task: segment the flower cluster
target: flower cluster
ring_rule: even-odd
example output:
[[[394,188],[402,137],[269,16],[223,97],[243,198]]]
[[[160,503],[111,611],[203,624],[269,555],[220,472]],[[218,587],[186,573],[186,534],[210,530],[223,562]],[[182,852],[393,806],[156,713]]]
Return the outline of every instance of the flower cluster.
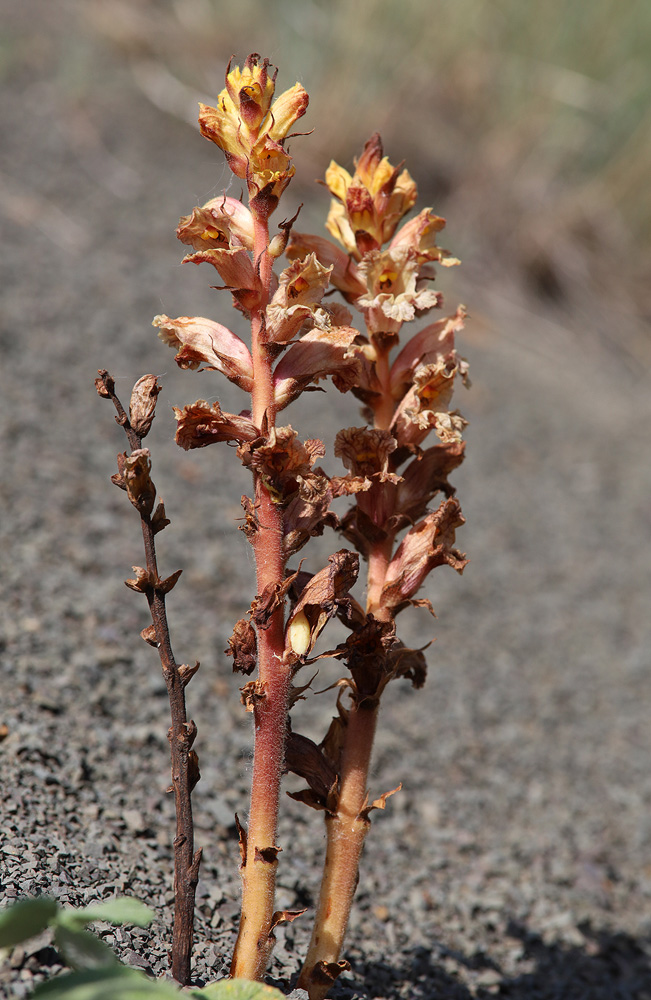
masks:
[[[250,196],[259,211],[263,206],[270,215],[295,171],[284,145],[293,125],[307,111],[308,95],[298,82],[273,102],[277,70],[270,76],[269,61],[254,53],[248,57],[243,69],[227,67],[226,88],[220,93],[217,108],[200,105],[199,123],[202,134],[215,143],[224,151],[231,170],[238,177],[246,180]]]
[[[448,267],[460,263],[436,242],[446,222],[428,207],[400,225],[417,201],[416,185],[407,170],[390,164],[377,133],[367,143],[352,175],[332,161],[324,179],[333,197],[326,228],[339,245],[323,237],[293,231],[294,219],[280,224],[277,236],[269,236],[269,219],[295,170],[285,143],[307,106],[307,95],[299,83],[274,100],[276,73],[254,53],[241,69],[228,67],[225,86],[214,109],[201,105],[200,131],[224,150],[232,172],[248,184],[248,207],[232,197],[214,198],[181,219],[176,235],[193,250],[184,260],[214,266],[236,309],[251,322],[251,346],[227,327],[210,318],[156,316],[154,324],[182,368],[221,372],[250,398],[237,415],[203,399],[177,410],[177,442],[186,450],[224,441],[236,443],[239,460],[253,474],[253,497],[242,497],[245,535],[254,547],[258,587],[247,616],[236,624],[228,646],[235,669],[249,675],[258,665],[258,677],[243,687],[243,701],[255,717],[256,745],[249,829],[240,828],[244,893],[242,922],[232,974],[260,977],[270,951],[278,916],[270,913],[277,853],[274,825],[282,770],[292,770],[306,779],[309,787],[297,797],[325,812],[330,824],[326,876],[308,960],[300,983],[318,1000],[342,966],[338,959],[370,808],[383,808],[388,792],[370,805],[358,776],[367,772],[379,698],[390,680],[400,676],[422,686],[426,670],[423,652],[406,648],[396,635],[395,615],[410,604],[432,606],[415,596],[432,568],[445,564],[461,572],[467,561],[454,542],[463,517],[448,476],[463,461],[465,420],[450,404],[457,379],[467,384],[467,364],[456,351],[455,336],[464,325],[464,307],[404,340],[403,326],[442,307],[442,294],[431,287],[436,264]],[[350,629],[347,641],[329,653],[346,663],[348,674],[339,684],[338,714],[326,738],[319,743],[290,730],[288,711],[302,689],[294,685],[297,671],[314,657],[316,639],[335,615]],[[327,451],[321,440],[301,441],[292,426],[277,424],[277,416],[302,393],[328,377],[340,392],[351,391],[363,404],[364,425],[339,429],[332,447],[345,472],[330,476],[318,463]],[[326,526],[339,531],[355,551],[337,551],[320,572],[288,571],[287,561]],[[368,562],[366,607],[350,594],[359,574],[359,555]],[[341,519],[332,509],[334,499],[350,496],[353,504]],[[291,263],[277,276],[272,263],[284,252]],[[344,304],[323,296],[338,289]],[[269,754],[276,754],[277,767],[269,769]],[[425,444],[432,431],[438,441]]]

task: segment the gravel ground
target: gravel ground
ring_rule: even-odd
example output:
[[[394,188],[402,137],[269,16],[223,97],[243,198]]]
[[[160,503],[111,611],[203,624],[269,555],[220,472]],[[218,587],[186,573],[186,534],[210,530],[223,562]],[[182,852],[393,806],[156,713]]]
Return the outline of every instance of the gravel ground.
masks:
[[[138,523],[123,495],[107,482],[123,444],[109,405],[94,395],[96,368],[108,367],[125,399],[135,379],[149,370],[163,374],[164,392],[150,439],[156,482],[173,524],[158,540],[163,570],[185,569],[169,605],[176,656],[203,666],[187,691],[203,774],[194,796],[198,843],[205,849],[197,900],[196,982],[216,978],[226,969],[238,910],[237,846],[233,815],[246,813],[251,731],[224,648],[233,623],[251,601],[253,569],[247,544],[233,527],[247,482],[227,448],[186,455],[173,446],[171,406],[218,393],[225,407],[237,405],[227,386],[176,369],[149,324],[154,313],[224,315],[201,269],[180,268],[175,221],[225,182],[212,150],[197,134],[148,105],[127,74],[100,62],[96,71],[112,79],[88,106],[19,64],[7,77],[1,112],[0,210],[3,216],[0,405],[2,460],[0,547],[3,598],[0,604],[3,804],[1,889],[5,900],[43,892],[73,906],[127,892],[154,906],[158,919],[151,930],[99,929],[124,960],[161,974],[166,970],[170,920],[172,803],[164,791],[168,783],[167,698],[155,653],[137,637],[147,620],[145,604],[121,583],[141,557]],[[333,997],[420,1000],[502,997],[533,1000],[648,1000],[651,995],[651,732],[648,721],[651,465],[649,375],[626,369],[615,352],[564,332],[560,318],[473,288],[466,273],[447,277],[448,305],[464,299],[476,314],[465,345],[475,385],[458,403],[470,421],[468,461],[454,477],[467,521],[457,540],[472,559],[463,577],[439,569],[427,590],[439,617],[406,613],[402,634],[418,644],[436,636],[427,686],[418,694],[399,684],[387,693],[375,758],[373,793],[404,784],[371,830],[345,953],[352,967],[333,990]],[[280,835],[279,905],[311,906],[317,888],[323,826],[319,815],[287,800]],[[61,967],[46,938],[14,952],[0,972],[0,990],[17,999]],[[331,441],[337,425],[357,422],[355,401],[327,394],[291,411],[293,425]],[[269,980],[289,991],[310,929],[306,919],[280,933]],[[320,738],[333,709],[330,693],[298,706],[294,727]],[[310,557],[314,569],[340,541],[326,536]],[[334,679],[337,668],[325,666],[322,680]]]

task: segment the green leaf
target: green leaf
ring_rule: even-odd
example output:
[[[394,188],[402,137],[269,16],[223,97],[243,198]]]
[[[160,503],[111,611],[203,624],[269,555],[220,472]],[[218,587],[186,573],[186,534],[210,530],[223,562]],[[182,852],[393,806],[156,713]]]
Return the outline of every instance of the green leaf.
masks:
[[[79,924],[84,924],[95,921],[101,920],[115,925],[130,924],[142,927],[148,927],[155,915],[154,911],[138,900],[130,897],[120,897],[99,902],[80,909],[65,909],[62,915],[67,923],[72,920]]]
[[[172,984],[166,981],[149,979],[141,972],[123,965],[116,965],[109,968],[79,971],[58,976],[37,987],[29,1000],[90,1000],[181,1000],[185,995]]]
[[[284,996],[279,990],[267,985],[242,979],[224,979],[209,984],[199,990],[190,990],[190,996],[207,1000],[285,1000]]]
[[[45,897],[29,899],[24,899],[3,910],[0,914],[0,948],[9,948],[41,933],[51,922],[59,910],[59,906],[55,900]]]
[[[59,922],[55,929],[55,945],[62,954],[67,964],[72,968],[78,970],[89,970],[110,967],[118,964],[118,959],[110,947],[94,934],[80,927]]]

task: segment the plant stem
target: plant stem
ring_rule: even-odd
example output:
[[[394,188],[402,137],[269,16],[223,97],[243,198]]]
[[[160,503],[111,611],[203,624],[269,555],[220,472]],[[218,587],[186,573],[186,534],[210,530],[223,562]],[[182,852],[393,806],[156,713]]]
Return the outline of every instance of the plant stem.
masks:
[[[274,942],[273,929],[275,883],[278,848],[275,843],[281,778],[283,773],[291,674],[291,668],[283,662],[284,646],[284,607],[280,603],[264,628],[257,628],[259,689],[253,700],[254,728],[254,759],[248,830],[244,838],[241,870],[242,884],[242,907],[239,931],[231,967],[232,977],[257,980],[263,977]],[[275,425],[272,365],[264,340],[263,312],[269,297],[272,261],[268,253],[268,223],[255,217],[254,253],[264,291],[261,306],[252,316],[252,350],[254,381],[252,396],[252,416],[257,426],[261,427],[265,418],[268,430]],[[283,550],[283,516],[281,508],[274,503],[261,475],[254,473],[255,505],[258,529],[253,542],[255,556],[258,595],[283,582],[285,569]]]
[[[366,834],[370,825],[369,820],[360,814],[366,802],[366,784],[379,708],[378,701],[371,705],[354,706],[349,711],[344,753],[341,771],[341,788],[337,812],[326,816],[327,847],[319,900],[310,947],[297,986],[309,991],[310,1000],[322,1000],[327,994],[340,969],[328,971],[327,966],[336,963],[340,955],[358,878],[359,863]]]
[[[310,1000],[323,1000],[343,966],[336,966],[341,952],[359,876],[359,864],[370,821],[363,812],[368,800],[367,783],[379,710],[379,697],[353,701],[348,714],[340,770],[340,791],[336,813],[326,815],[326,856],[317,911],[308,953],[297,984],[301,988],[308,990]],[[395,541],[395,533],[391,533],[373,545],[368,557],[367,594],[367,612],[382,620],[387,617],[381,602],[381,596]],[[389,351],[377,349],[376,372],[382,390],[377,399],[374,410],[374,424],[375,428],[388,429],[396,405],[390,394]]]
[[[166,613],[165,593],[154,585],[145,590],[154,628],[163,676],[167,686],[172,724],[168,733],[171,759],[172,785],[175,797],[176,833],[174,840],[174,894],[175,898],[172,949],[172,974],[175,980],[185,987],[190,981],[190,975],[193,935],[195,896],[202,850],[194,851],[194,834],[191,795],[192,789],[198,778],[198,768],[191,758],[191,749],[197,733],[195,722],[186,718],[185,686],[172,650]],[[127,414],[114,391],[113,380],[106,370],[98,372],[117,413],[117,421],[124,429],[132,452],[142,448],[142,439],[132,428]],[[150,516],[140,513],[147,569],[152,580],[159,580],[153,527]]]

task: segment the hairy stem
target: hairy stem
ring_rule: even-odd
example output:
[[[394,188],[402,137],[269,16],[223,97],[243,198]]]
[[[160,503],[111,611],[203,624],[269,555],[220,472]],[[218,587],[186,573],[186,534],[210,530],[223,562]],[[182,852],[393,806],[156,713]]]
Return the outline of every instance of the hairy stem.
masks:
[[[368,800],[367,783],[379,710],[379,697],[360,701],[354,699],[348,714],[340,771],[340,792],[336,812],[326,815],[326,855],[318,905],[309,950],[297,985],[309,992],[310,1000],[323,1000],[339,973],[348,963],[338,963],[341,952],[359,876],[359,864],[370,821],[363,812]],[[381,604],[381,595],[396,536],[391,533],[373,545],[368,557],[367,596],[367,612],[380,619],[385,618],[386,613]],[[377,350],[376,373],[382,389],[375,403],[374,424],[375,428],[388,429],[396,405],[390,394],[388,351]]]
[[[273,933],[274,903],[278,848],[276,844],[277,817],[286,739],[291,670],[283,661],[284,647],[284,607],[280,602],[265,627],[258,627],[258,688],[253,698],[255,741],[248,832],[242,835],[242,906],[239,931],[231,967],[231,976],[256,980],[263,977],[274,942]],[[265,422],[269,430],[275,423],[271,356],[266,348],[263,314],[269,295],[272,262],[268,250],[268,224],[256,217],[254,254],[264,291],[261,308],[252,315],[252,353],[254,372],[254,388],[252,392],[252,415],[257,427]],[[283,582],[285,569],[283,550],[283,511],[274,503],[262,478],[256,472],[254,476],[257,529],[253,544],[255,554],[258,596]]]
[[[358,879],[359,863],[366,834],[370,825],[369,821],[361,812],[366,802],[366,785],[379,706],[376,702],[371,706],[363,705],[351,708],[348,718],[345,747],[341,773],[341,788],[337,812],[326,816],[327,847],[319,900],[310,946],[297,986],[309,991],[310,1000],[323,1000],[341,969],[337,964],[342,947]]]

